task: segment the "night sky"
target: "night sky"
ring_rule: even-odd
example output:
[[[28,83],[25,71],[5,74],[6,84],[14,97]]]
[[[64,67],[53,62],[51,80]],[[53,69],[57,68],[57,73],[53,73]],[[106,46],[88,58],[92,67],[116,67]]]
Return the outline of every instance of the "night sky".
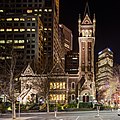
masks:
[[[86,1],[88,1],[90,13],[92,17],[94,12],[95,13],[96,19],[96,30],[95,49],[95,61],[97,60],[97,56],[98,52],[99,52],[107,47],[111,49],[113,51],[114,57],[114,63],[119,63],[120,65],[120,0],[64,0],[60,0],[60,23],[64,24],[67,27],[72,31],[73,35],[73,49],[74,51],[78,51],[78,20],[79,14],[81,14],[81,18],[84,14],[86,3]]]

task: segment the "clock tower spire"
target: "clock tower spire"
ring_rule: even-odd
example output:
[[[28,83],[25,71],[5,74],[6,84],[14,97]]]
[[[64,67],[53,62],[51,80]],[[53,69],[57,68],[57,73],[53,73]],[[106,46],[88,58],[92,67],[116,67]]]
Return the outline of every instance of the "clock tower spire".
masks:
[[[95,18],[95,14],[92,21],[90,15],[88,3],[87,1],[86,5],[85,10],[84,14],[85,13],[83,20],[79,19],[81,18],[79,16],[78,24],[78,28],[79,34],[78,38],[79,46],[79,77],[80,79],[78,87],[79,91],[78,93],[79,99],[82,102],[92,102],[95,98],[95,91],[94,70],[94,53],[95,37],[95,25],[96,21]]]

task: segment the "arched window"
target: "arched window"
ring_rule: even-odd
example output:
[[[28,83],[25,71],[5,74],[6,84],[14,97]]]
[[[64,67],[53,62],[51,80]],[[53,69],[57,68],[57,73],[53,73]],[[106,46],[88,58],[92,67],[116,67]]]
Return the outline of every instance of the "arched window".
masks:
[[[75,94],[72,94],[71,96],[71,100],[75,100]]]
[[[75,89],[75,82],[72,82],[71,84],[71,88],[74,89]]]

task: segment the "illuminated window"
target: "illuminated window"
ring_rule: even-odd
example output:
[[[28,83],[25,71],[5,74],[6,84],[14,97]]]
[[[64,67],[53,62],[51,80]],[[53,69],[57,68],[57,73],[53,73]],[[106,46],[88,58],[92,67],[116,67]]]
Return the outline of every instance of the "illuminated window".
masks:
[[[14,40],[14,43],[19,43],[18,40]]]
[[[44,30],[47,30],[47,28],[44,28]]]
[[[56,88],[59,89],[60,88],[60,84],[57,82]]]
[[[52,12],[52,9],[50,9],[47,11]]]
[[[5,40],[0,40],[0,43],[5,43]]]
[[[32,10],[27,10],[27,13],[32,13]]]
[[[45,12],[47,12],[47,9],[44,9]]]
[[[32,31],[35,31],[35,29],[32,29]]]
[[[6,29],[6,31],[12,31],[12,29]]]
[[[35,9],[34,11],[37,12],[39,10]]]
[[[8,18],[5,20],[9,21],[12,21],[12,18]]]
[[[24,46],[14,46],[15,49],[24,49]]]
[[[19,43],[24,43],[24,40],[19,40]]]
[[[7,56],[6,59],[11,59],[11,57]]]
[[[0,10],[0,12],[3,12],[3,10]]]
[[[44,41],[46,41],[46,38],[44,38]]]
[[[60,83],[60,89],[64,88],[63,87],[63,85],[61,81]]]
[[[30,31],[30,29],[27,29],[27,31]]]
[[[0,29],[0,31],[6,31],[4,29]]]
[[[12,40],[7,40],[6,44],[7,43],[12,43]]]
[[[5,60],[5,57],[0,57],[1,60]]]
[[[50,89],[53,89],[53,85],[51,81],[50,85]]]
[[[20,21],[25,21],[25,19],[24,18],[20,18]]]
[[[63,82],[63,89],[65,89],[65,82]]]
[[[43,9],[39,9],[40,13],[42,10]]]
[[[32,21],[37,20],[34,18],[32,18]]]
[[[56,102],[61,100],[65,100],[65,94],[50,94],[50,100],[52,101],[56,101]]]
[[[19,18],[14,18],[14,21],[19,21]]]
[[[53,29],[49,28],[47,29],[51,31]]]
[[[14,29],[14,31],[19,31],[19,29]]]
[[[25,31],[25,29],[20,29],[20,33],[21,32]]]

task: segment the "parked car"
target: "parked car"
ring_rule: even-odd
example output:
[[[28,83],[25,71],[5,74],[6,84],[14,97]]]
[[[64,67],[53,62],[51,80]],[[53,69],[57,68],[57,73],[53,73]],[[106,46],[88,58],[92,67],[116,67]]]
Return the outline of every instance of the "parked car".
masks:
[[[118,108],[117,113],[119,117],[120,115],[120,108]]]

